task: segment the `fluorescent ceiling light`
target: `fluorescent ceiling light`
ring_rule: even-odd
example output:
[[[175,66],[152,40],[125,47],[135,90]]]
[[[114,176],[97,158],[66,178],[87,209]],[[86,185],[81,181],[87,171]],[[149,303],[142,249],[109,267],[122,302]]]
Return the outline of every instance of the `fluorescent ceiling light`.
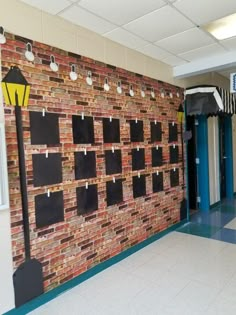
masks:
[[[202,26],[202,28],[212,34],[216,39],[221,40],[236,36],[236,14],[233,14],[220,19],[219,19]]]

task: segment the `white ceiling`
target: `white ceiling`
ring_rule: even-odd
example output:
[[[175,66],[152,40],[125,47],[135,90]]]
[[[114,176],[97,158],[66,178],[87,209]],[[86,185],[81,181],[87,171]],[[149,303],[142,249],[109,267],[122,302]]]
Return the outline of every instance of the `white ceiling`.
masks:
[[[227,40],[219,41],[203,30],[200,26],[214,20],[236,12],[236,0],[20,0],[25,3],[38,8],[51,14],[59,16],[73,23],[86,28],[123,45],[138,51],[146,55],[164,62],[174,67],[180,67],[187,64],[215,56],[221,57],[225,54],[236,51],[236,37]],[[228,76],[228,72],[222,70],[222,74]]]

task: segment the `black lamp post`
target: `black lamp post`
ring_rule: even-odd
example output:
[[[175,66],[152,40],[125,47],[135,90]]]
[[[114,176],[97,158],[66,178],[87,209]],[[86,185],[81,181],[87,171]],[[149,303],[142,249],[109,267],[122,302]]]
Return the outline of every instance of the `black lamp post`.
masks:
[[[18,152],[19,165],[20,179],[20,185],[22,201],[22,210],[24,226],[24,234],[25,252],[25,256],[26,260],[30,258],[30,245],[29,228],[28,207],[27,188],[26,183],[25,160],[24,149],[23,134],[22,121],[21,108],[20,104],[27,107],[29,96],[30,90],[30,86],[22,74],[18,67],[14,66],[15,67],[11,67],[9,71],[2,81],[2,86],[3,94],[5,101],[6,105],[11,105],[15,106],[15,114],[17,134]]]
[[[28,213],[28,204],[27,187],[25,165],[24,142],[23,136],[22,117],[21,110],[22,106],[27,106],[30,92],[30,86],[18,67],[12,66],[7,74],[3,79],[1,84],[6,105],[11,105],[15,106],[15,114],[17,138],[19,166],[20,182],[20,186],[22,205],[23,224],[24,232],[25,258],[25,262],[21,264],[13,274],[13,279],[15,295],[15,303],[17,307],[36,297],[43,293],[44,290],[43,285],[43,281],[42,266],[40,262],[35,259],[31,259],[30,244],[29,216]]]

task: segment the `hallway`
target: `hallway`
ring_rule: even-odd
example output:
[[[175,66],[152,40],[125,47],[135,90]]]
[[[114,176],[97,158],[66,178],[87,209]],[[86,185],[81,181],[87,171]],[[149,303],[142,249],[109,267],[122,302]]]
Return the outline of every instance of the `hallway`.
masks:
[[[235,205],[236,201],[226,201],[222,204],[212,209],[209,215],[205,214],[201,215],[197,214],[193,215],[190,222],[175,232],[169,234],[95,276],[63,294],[29,314],[36,315],[62,315],[66,314],[75,315],[122,315],[153,315],[226,315],[234,315],[236,311],[236,303],[235,299],[236,289],[236,221],[235,217],[236,213]]]

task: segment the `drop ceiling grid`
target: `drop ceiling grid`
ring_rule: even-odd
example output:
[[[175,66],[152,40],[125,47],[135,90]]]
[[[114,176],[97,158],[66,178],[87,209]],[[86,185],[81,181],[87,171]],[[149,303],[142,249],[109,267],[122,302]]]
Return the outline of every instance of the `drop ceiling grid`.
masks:
[[[183,64],[198,59],[224,53],[228,50],[236,50],[236,38],[223,41],[217,41],[197,27],[203,23],[207,23],[213,20],[236,12],[236,0],[218,0],[216,5],[216,0],[200,0],[196,1],[184,0],[147,0],[143,1],[131,0],[39,0],[18,0],[54,15],[57,15],[75,24],[86,28],[129,48],[134,49],[149,57],[163,61],[173,66]]]

